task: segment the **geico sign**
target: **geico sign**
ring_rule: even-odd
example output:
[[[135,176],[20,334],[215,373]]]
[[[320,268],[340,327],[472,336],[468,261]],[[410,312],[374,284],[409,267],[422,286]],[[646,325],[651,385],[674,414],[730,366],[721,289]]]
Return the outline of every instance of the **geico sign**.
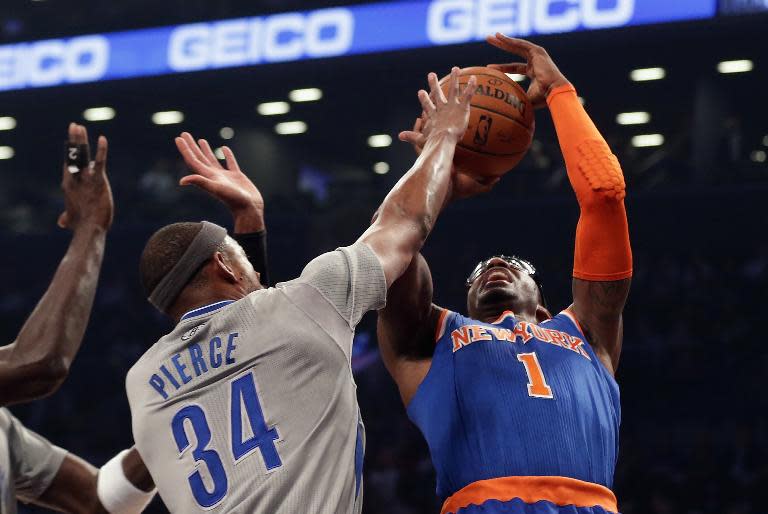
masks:
[[[186,25],[175,29],[171,34],[169,48],[169,66],[176,71],[188,71],[208,68],[294,60],[306,57],[327,57],[347,53],[352,43],[354,32],[354,17],[348,9],[339,8],[314,11],[307,14],[297,13],[280,14],[268,17]]]
[[[50,86],[65,83],[73,83],[93,81],[102,78],[106,72],[109,62],[109,42],[104,36],[86,36],[63,40],[47,40],[34,43],[0,46],[0,90],[9,88]]]
[[[439,44],[458,43],[483,38],[488,35],[497,32],[520,36],[536,33],[545,34],[571,31],[581,27],[592,29],[621,26],[631,20],[634,10],[634,0],[615,0],[608,2],[601,0],[435,0],[430,5],[428,15],[428,36],[433,43]]]

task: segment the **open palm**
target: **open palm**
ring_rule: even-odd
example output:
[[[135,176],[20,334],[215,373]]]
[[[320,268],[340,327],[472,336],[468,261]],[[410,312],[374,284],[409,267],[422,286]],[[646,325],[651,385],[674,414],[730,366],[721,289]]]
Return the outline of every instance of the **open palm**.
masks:
[[[251,180],[242,172],[231,149],[225,145],[222,149],[225,157],[226,167],[222,166],[206,140],[201,138],[197,143],[189,132],[185,132],[174,140],[185,162],[194,173],[183,177],[180,181],[181,185],[194,185],[204,190],[222,202],[234,213],[255,209],[263,213],[264,201],[261,193]]]

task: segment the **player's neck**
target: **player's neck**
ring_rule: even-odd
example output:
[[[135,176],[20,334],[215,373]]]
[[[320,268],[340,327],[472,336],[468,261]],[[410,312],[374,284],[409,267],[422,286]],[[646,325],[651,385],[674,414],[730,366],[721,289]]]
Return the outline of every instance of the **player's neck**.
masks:
[[[238,287],[230,286],[215,286],[196,289],[197,288],[189,288],[184,290],[171,308],[170,307],[167,313],[177,324],[185,314],[198,308],[213,304],[217,302],[229,300],[236,301],[247,296],[247,291],[242,290]]]
[[[493,323],[499,320],[506,313],[511,313],[517,320],[537,324],[538,321],[535,313],[530,313],[523,310],[517,311],[510,309],[504,309],[502,310],[494,309],[486,312],[478,312],[471,316],[473,318],[486,323]]]

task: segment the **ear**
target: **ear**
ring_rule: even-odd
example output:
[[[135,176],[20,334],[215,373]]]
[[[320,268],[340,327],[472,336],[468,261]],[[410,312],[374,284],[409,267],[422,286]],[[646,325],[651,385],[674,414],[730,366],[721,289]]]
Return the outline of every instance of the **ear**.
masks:
[[[535,317],[538,323],[545,321],[553,317],[549,311],[544,306],[538,305],[536,309]]]
[[[213,259],[216,275],[230,283],[236,283],[239,281],[237,276],[230,265],[226,256],[221,252],[215,252]]]

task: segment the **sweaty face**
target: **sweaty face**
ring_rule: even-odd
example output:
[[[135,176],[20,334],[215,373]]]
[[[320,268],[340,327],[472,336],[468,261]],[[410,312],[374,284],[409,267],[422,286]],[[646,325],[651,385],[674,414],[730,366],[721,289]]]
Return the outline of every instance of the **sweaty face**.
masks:
[[[535,312],[539,302],[539,293],[536,283],[529,274],[511,265],[503,259],[494,257],[488,263],[485,269],[472,283],[468,292],[467,304],[470,317],[480,319],[500,316],[506,309],[517,313],[526,312]]]

